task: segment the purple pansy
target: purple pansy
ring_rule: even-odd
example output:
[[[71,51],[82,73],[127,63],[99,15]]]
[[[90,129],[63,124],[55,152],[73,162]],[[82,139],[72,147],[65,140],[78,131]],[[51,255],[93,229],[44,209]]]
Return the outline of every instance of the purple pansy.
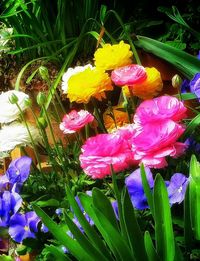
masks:
[[[40,221],[40,219],[33,210],[24,214],[21,214],[17,213],[11,217],[10,222],[10,224],[8,232],[12,239],[19,243],[23,243],[21,242],[26,238],[34,238],[36,237],[35,234],[38,230],[37,226]]]
[[[30,171],[30,167],[32,162],[32,159],[31,158],[26,156],[22,156],[22,157],[16,159],[11,162],[6,172],[6,175],[11,184],[18,183],[24,183],[27,179],[29,175]]]
[[[181,92],[181,93],[185,93],[190,92],[190,85],[189,87],[190,81],[188,79],[184,79],[182,83],[180,88]]]
[[[17,212],[21,206],[22,202],[22,198],[21,197],[18,193],[11,191],[4,191],[0,193],[0,227],[5,227],[9,226],[9,224],[11,216]]]
[[[196,95],[198,98],[200,102],[200,73],[196,73],[193,78],[190,82],[190,91]]]
[[[140,172],[140,168],[136,170],[125,179],[125,183],[129,193],[133,206],[137,209],[141,210],[145,209],[149,207],[147,201],[144,191]],[[189,182],[189,178],[188,178],[184,175],[180,173],[176,173],[171,177],[170,181],[165,181],[168,193],[170,205],[177,203],[181,203],[184,199],[185,194],[187,186]],[[153,176],[149,168],[145,167],[146,176],[151,190],[153,190],[154,184]],[[114,203],[114,210],[116,213],[116,207],[117,207]]]
[[[175,173],[171,178],[168,186],[167,189],[169,197],[169,200],[170,204],[178,203],[180,204],[184,199],[188,183],[189,183],[189,178],[188,178],[184,175],[180,173]]]
[[[140,171],[140,168],[139,168],[136,170],[130,175],[125,179],[125,184],[128,190],[132,203],[134,207],[141,210],[144,209],[148,208],[147,198],[146,198],[143,187],[142,182]],[[150,188],[153,189],[154,183],[153,176],[149,168],[147,166],[145,169],[146,175]]]

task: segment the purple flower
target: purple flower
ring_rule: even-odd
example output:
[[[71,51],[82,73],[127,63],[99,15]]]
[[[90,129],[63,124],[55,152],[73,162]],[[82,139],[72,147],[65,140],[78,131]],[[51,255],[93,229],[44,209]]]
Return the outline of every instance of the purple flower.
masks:
[[[142,210],[148,208],[147,198],[146,198],[143,187],[142,182],[140,171],[140,168],[139,168],[136,170],[125,179],[125,184],[128,190],[133,206],[138,209]],[[145,166],[145,170],[148,182],[151,189],[153,189],[154,183],[153,176],[149,168]]]
[[[184,79],[182,83],[180,89],[182,94],[183,93],[188,93],[186,92],[190,91],[190,85],[189,87],[190,81],[188,79]]]
[[[6,175],[11,184],[18,183],[24,183],[27,179],[29,175],[30,171],[30,167],[32,162],[32,159],[26,156],[22,156],[22,157],[16,159],[11,162],[6,172]]]
[[[0,227],[5,227],[9,226],[9,224],[11,216],[17,212],[21,206],[22,202],[22,198],[21,197],[18,193],[11,191],[2,191],[4,192],[0,193]]]
[[[200,102],[200,73],[196,73],[193,78],[190,82],[190,91],[196,95],[198,98]]]
[[[26,238],[34,238],[36,237],[35,234],[38,230],[37,228],[39,221],[40,223],[40,219],[33,210],[24,214],[21,214],[17,213],[11,217],[10,222],[10,224],[8,232],[12,239],[19,243],[23,243],[21,242]]]
[[[140,168],[136,170],[125,179],[125,183],[127,187],[133,206],[138,209],[141,210],[145,209],[149,207],[148,204],[147,199],[144,192],[140,171]],[[185,194],[187,186],[189,182],[189,178],[188,178],[184,175],[180,173],[176,173],[172,176],[170,181],[165,181],[165,182],[167,188],[169,199],[170,204],[181,203],[184,199]],[[154,184],[153,176],[149,168],[145,168],[147,180],[149,184],[151,190],[153,190]],[[114,204],[114,209],[116,212],[116,207]]]
[[[167,188],[169,197],[169,200],[170,204],[179,203],[179,204],[184,200],[185,194],[187,187],[187,186],[189,182],[189,178],[188,178],[184,175],[180,173],[175,173],[171,178],[169,184]]]

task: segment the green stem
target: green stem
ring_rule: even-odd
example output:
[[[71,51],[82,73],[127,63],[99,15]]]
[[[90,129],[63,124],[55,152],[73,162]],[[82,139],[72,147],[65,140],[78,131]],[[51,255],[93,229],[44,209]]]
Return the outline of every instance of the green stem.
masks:
[[[104,125],[103,121],[102,116],[99,111],[98,107],[95,100],[93,98],[92,101],[94,108],[95,116],[99,125],[100,125],[100,127],[103,132],[103,133],[107,133],[107,131]]]
[[[42,170],[41,168],[41,164],[38,152],[35,144],[31,133],[29,127],[25,118],[23,112],[18,103],[16,103],[16,105],[19,110],[21,118],[25,125],[29,135],[34,151],[34,153],[38,163],[40,171]]]

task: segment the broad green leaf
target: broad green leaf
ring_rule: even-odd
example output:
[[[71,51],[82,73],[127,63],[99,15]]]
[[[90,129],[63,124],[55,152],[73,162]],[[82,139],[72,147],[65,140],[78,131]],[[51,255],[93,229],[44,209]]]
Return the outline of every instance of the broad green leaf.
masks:
[[[55,261],[71,261],[71,260],[68,256],[64,254],[62,250],[57,248],[56,246],[52,245],[46,245],[46,249],[52,254],[54,255]]]
[[[142,48],[148,52],[152,53],[160,58],[165,60],[173,65],[186,77],[190,79],[197,73],[200,71],[200,60],[184,51],[182,51],[166,44],[150,38],[142,36],[137,36],[137,40],[133,42],[135,43],[135,45],[141,48]]]
[[[104,239],[116,259],[114,260],[121,260],[118,251],[117,247],[112,240],[112,238],[108,233],[107,229],[103,225],[96,215],[95,211],[94,210],[93,202],[92,198],[84,193],[79,193],[79,197],[82,205],[87,214],[91,217],[94,222],[95,225]]]
[[[42,201],[40,200],[34,203],[39,207],[48,207],[52,206],[57,207],[60,205],[59,201],[55,199],[48,199],[50,200],[46,200]]]
[[[138,260],[147,260],[147,256],[144,244],[144,239],[136,218],[134,209],[130,199],[130,197],[126,188],[124,189],[122,196],[122,210],[124,221],[126,227],[127,235],[129,242],[130,247],[137,261]]]
[[[78,260],[89,261],[89,260],[92,261],[89,255],[88,254],[77,242],[67,235],[65,230],[58,225],[41,209],[38,206],[34,205],[33,204],[33,208],[37,215],[41,218],[43,223],[47,226],[49,230],[55,238],[71,252],[73,256],[77,258]]]
[[[112,224],[103,214],[101,211],[94,206],[93,207],[94,211],[102,227],[103,227],[110,239],[117,249],[119,255],[122,261],[134,261],[135,259],[134,255],[132,254],[130,249],[127,244],[127,243],[122,236],[118,231]]]
[[[67,197],[71,207],[72,207],[73,211],[84,231],[92,243],[103,255],[109,259],[111,257],[109,252],[105,246],[104,242],[102,242],[102,240],[97,233],[93,227],[89,224],[77,203],[74,197],[71,192],[69,187],[67,187]]]
[[[110,201],[101,191],[101,190],[97,188],[93,188],[92,193],[93,205],[101,211],[104,216],[108,219],[113,226],[114,227],[117,229],[119,229],[115,214]]]
[[[151,212],[154,217],[154,210],[153,197],[148,181],[146,176],[145,169],[143,164],[141,164],[140,169],[141,176],[143,188],[146,196],[147,197],[147,201],[151,211]]]
[[[155,232],[156,246],[157,252],[162,261],[171,261],[174,259],[175,255],[175,243],[172,224],[171,213],[167,190],[166,187],[165,183],[160,174],[157,174],[155,180],[153,195],[154,201],[154,212],[155,228]]]
[[[180,50],[185,50],[187,46],[186,47],[186,43],[182,43],[181,41],[166,41],[165,44],[167,44],[171,46]]]
[[[190,176],[189,189],[190,209],[192,225],[192,229],[194,230],[194,235],[197,240],[200,240],[200,165],[195,156],[196,155],[192,155],[191,161],[190,164]]]
[[[67,213],[65,216],[65,220],[69,228],[69,229],[73,235],[76,240],[77,240],[80,245],[90,257],[89,261],[90,260],[95,260],[95,259],[104,261],[108,261],[108,259],[104,257],[103,253],[99,252],[94,246],[92,242],[89,241],[87,237],[83,234],[77,226],[71,219]]]
[[[145,247],[148,258],[147,260],[150,261],[160,261],[160,259],[157,254],[154,246],[150,235],[148,231],[146,231],[144,237],[144,239]]]

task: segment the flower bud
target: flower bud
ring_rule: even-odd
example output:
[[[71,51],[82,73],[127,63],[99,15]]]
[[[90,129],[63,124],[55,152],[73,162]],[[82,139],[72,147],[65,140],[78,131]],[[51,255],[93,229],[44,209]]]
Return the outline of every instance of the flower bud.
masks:
[[[24,103],[26,107],[31,107],[32,105],[32,100],[29,98],[28,98],[24,100]]]
[[[37,96],[37,101],[38,105],[43,106],[45,104],[46,100],[46,95],[44,93],[40,92],[39,92]]]
[[[42,79],[46,81],[50,80],[49,79],[49,74],[48,69],[44,66],[40,66],[39,69],[39,73]]]
[[[172,78],[172,86],[175,88],[179,88],[181,86],[182,82],[182,78],[177,74],[175,74]]]
[[[42,129],[45,129],[48,125],[46,121],[43,117],[39,117],[38,120],[38,127]]]
[[[10,103],[12,104],[16,104],[18,101],[18,97],[13,93],[9,99]]]

